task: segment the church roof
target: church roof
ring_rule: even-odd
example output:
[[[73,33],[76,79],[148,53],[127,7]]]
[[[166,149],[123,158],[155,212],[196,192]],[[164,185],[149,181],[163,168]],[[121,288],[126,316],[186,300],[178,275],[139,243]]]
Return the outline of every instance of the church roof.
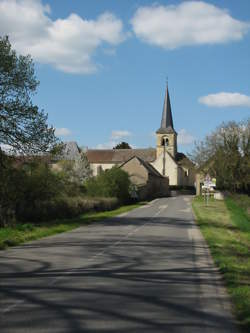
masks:
[[[157,131],[156,133],[163,134],[171,133],[175,133],[175,132],[173,124],[173,119],[172,115],[170,99],[169,94],[168,87],[167,85],[165,96],[163,110],[162,115],[161,126]]]
[[[86,155],[90,163],[123,163],[135,156],[147,162],[153,162],[156,158],[156,149],[150,148],[146,148],[148,149],[115,149],[105,150],[91,149],[87,150]]]
[[[185,167],[194,167],[194,163],[183,153],[179,152],[176,155],[176,160],[178,164],[179,165]]]

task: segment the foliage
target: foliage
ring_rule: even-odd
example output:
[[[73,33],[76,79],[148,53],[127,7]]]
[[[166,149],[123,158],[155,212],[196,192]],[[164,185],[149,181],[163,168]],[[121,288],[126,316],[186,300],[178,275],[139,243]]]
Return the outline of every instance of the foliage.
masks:
[[[109,197],[115,197],[119,199],[123,203],[127,202],[130,198],[129,192],[130,184],[129,175],[124,171],[117,167],[112,167],[110,170],[106,170],[101,173],[96,177],[90,178],[85,184],[86,189],[88,195],[92,196]]]
[[[43,200],[35,201],[33,206],[27,206],[22,210],[18,212],[17,218],[21,221],[26,222],[24,221],[40,222],[53,220],[58,219],[73,218],[90,211],[106,211],[114,209],[118,206],[118,200],[115,198],[87,198],[80,196],[76,197],[62,196],[58,196],[54,198],[49,200]]]
[[[220,126],[212,133],[206,137],[204,141],[197,143],[195,148],[191,155],[191,157],[196,163],[201,171],[208,172],[217,179],[217,187],[221,189],[226,189],[232,191],[246,191],[250,192],[250,118],[249,120],[239,123],[234,122],[224,123]]]
[[[58,164],[61,169],[66,176],[68,177],[69,181],[74,183],[81,184],[92,176],[92,171],[89,163],[85,153],[81,152],[80,156],[74,160],[61,160]]]
[[[128,143],[123,141],[123,142],[120,143],[116,145],[113,149],[131,149],[131,147]]]
[[[2,158],[4,161],[5,167],[0,175],[0,226],[14,225],[18,221],[31,221],[36,222],[49,220],[58,218],[69,218],[77,216],[85,212],[93,210],[99,211],[112,209],[118,205],[118,199],[114,198],[86,198],[84,191],[86,189],[76,183],[72,183],[64,172],[53,172],[49,163],[44,157],[28,158],[19,158],[12,156],[7,156],[3,154]]]
[[[92,176],[92,170],[91,170],[89,162],[85,153],[83,152],[81,152],[80,157],[77,159],[75,161],[73,171],[74,169],[74,176],[76,180],[80,183],[81,183]]]
[[[0,175],[0,226],[3,226],[15,223],[15,219],[20,217],[22,213],[27,209],[33,210],[37,203],[45,200],[49,200],[61,194],[61,192],[66,192],[65,182],[62,176],[54,174],[50,169],[48,163],[41,158],[32,158],[34,159],[9,156],[7,156],[1,152],[2,169]]]
[[[22,189],[22,185],[24,177],[24,173],[23,172],[12,167],[12,158],[5,155],[0,149],[0,192],[0,227],[9,224],[15,223],[15,207],[17,202],[20,197],[20,190]]]
[[[35,76],[34,69],[34,65],[30,56],[17,56],[16,52],[12,50],[11,45],[7,37],[0,38],[0,144],[6,145],[16,152],[29,154],[45,152],[51,149],[57,141],[54,135],[54,128],[47,126],[47,115],[32,103],[31,96],[34,94],[39,83]]]

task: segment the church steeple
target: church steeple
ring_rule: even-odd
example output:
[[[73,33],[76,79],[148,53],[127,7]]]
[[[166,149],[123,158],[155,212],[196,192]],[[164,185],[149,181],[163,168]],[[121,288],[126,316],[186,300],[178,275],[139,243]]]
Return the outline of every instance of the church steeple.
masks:
[[[171,106],[168,88],[168,86],[167,84],[166,90],[164,102],[162,115],[161,126],[157,131],[156,133],[162,134],[167,133],[175,133],[175,132],[173,124],[173,119],[172,115]]]
[[[175,130],[174,129],[172,113],[170,100],[168,88],[168,84],[166,88],[166,89],[164,102],[162,115],[161,126],[156,132],[157,136],[157,157],[164,153],[164,155],[166,151],[172,155],[175,158],[177,151],[177,134]]]

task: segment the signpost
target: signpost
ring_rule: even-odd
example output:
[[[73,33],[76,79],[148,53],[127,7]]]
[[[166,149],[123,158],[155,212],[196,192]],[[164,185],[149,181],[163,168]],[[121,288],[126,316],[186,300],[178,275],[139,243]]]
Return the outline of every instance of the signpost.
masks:
[[[208,204],[210,194],[210,192],[214,190],[214,187],[216,187],[216,180],[214,177],[212,180],[209,174],[207,174],[204,181],[204,185],[202,186],[202,190],[204,190],[204,196],[206,203],[207,206]]]

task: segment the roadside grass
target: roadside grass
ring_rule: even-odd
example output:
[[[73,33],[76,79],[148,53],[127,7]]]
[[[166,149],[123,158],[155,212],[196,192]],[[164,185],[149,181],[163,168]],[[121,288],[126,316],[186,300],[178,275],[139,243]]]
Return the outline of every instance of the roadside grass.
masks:
[[[238,320],[243,332],[250,332],[250,217],[247,212],[247,203],[249,198],[244,198],[244,204],[240,206],[237,202],[234,197],[225,198],[225,201],[210,200],[208,206],[205,206],[204,199],[200,197],[196,197],[193,201],[193,209],[195,213],[197,222],[210,248],[214,260],[224,277],[225,282],[233,303],[234,308],[234,312]]]
[[[6,249],[11,246],[15,246],[26,242],[34,240],[64,232],[69,231],[76,228],[81,226],[86,225],[92,222],[96,222],[111,218],[139,207],[145,204],[145,202],[141,202],[139,203],[122,206],[114,210],[101,212],[91,212],[83,214],[76,218],[72,219],[55,220],[53,221],[38,223],[19,223],[15,226],[11,227],[0,228],[0,250]]]

